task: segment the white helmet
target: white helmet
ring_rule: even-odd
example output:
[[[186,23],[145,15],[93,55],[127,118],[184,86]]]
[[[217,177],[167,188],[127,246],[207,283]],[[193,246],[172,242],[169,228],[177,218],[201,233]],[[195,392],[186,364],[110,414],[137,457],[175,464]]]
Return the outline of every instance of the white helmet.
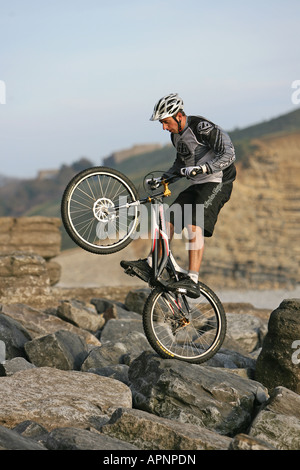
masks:
[[[150,119],[151,121],[160,120],[176,115],[180,110],[183,110],[183,100],[175,93],[167,95],[160,99],[156,104],[154,108],[153,113]]]

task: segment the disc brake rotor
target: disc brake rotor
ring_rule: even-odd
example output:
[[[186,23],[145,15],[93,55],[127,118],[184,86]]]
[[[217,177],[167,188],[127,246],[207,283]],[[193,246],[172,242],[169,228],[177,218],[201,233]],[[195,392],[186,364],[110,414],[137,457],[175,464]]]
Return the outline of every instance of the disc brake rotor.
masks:
[[[116,218],[116,214],[111,212],[114,207],[115,207],[113,202],[110,199],[106,198],[100,198],[95,202],[93,207],[93,211],[95,218],[101,222],[106,223]]]

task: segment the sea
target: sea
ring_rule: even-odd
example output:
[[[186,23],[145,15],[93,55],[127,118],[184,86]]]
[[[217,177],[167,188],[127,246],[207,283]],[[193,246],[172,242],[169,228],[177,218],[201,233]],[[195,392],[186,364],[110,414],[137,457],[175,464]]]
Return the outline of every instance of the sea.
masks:
[[[291,289],[263,290],[214,290],[220,299],[224,303],[228,302],[243,303],[251,303],[254,307],[259,308],[264,308],[273,310],[277,308],[283,300],[287,299],[296,298],[300,299],[300,284]]]

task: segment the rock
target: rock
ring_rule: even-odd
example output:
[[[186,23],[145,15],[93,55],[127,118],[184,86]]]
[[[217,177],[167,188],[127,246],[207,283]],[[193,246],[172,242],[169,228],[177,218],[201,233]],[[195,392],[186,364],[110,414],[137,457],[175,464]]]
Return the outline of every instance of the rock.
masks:
[[[101,343],[103,344],[109,341],[115,342],[120,341],[125,338],[128,334],[134,331],[139,332],[144,335],[142,320],[139,315],[140,319],[130,319],[126,318],[118,319],[112,319],[107,322],[101,333]]]
[[[4,427],[0,425],[0,450],[48,450],[41,444],[37,443],[26,437],[22,436],[17,432],[13,430]]]
[[[127,351],[125,345],[119,342],[115,343],[109,343],[111,342],[105,344],[100,347],[96,347],[92,349],[83,363],[81,369],[82,371],[86,372],[91,369],[95,369],[104,367],[109,366],[113,364],[119,364],[120,360],[122,360],[122,357],[126,355]]]
[[[88,344],[99,346],[100,344],[99,340],[91,333],[81,328],[79,328],[52,315],[43,312],[30,306],[23,304],[15,304],[13,305],[0,305],[0,311],[11,318],[19,322],[30,334],[32,338],[49,334],[54,333],[59,330],[67,330],[77,334]]]
[[[12,303],[27,302],[35,304],[41,304],[50,298],[50,281],[46,266],[46,261],[40,256],[32,253],[22,252],[14,252],[6,255],[0,254],[0,302],[5,303]]]
[[[92,368],[99,368],[122,363],[128,365],[145,350],[152,350],[144,334],[137,331],[133,331],[118,341],[107,341],[99,347],[93,348],[84,362],[81,370],[86,371]]]
[[[217,353],[210,359],[204,363],[204,366],[221,367],[234,370],[241,369],[248,369],[249,375],[253,376],[254,374],[256,361],[250,357],[243,355],[238,352],[234,351],[224,348],[220,348],[219,352]]]
[[[0,424],[11,428],[24,421],[29,420],[34,421],[49,430],[60,427],[74,427],[85,428],[91,426],[96,427],[103,422],[104,417],[110,414],[112,410],[120,406],[129,408],[133,405],[130,389],[121,382],[94,374],[75,371],[64,371],[53,368],[43,367],[18,372],[10,377],[0,377]]]
[[[93,373],[103,376],[112,378],[120,381],[124,383],[129,386],[130,385],[128,377],[128,372],[129,366],[125,364],[115,364],[117,365],[105,366],[107,367],[93,368],[89,369],[86,371]]]
[[[247,450],[245,451],[254,450],[277,450],[272,446],[261,440],[242,433],[235,436],[232,440],[229,446],[229,450]]]
[[[47,273],[49,278],[50,286],[54,286],[55,285],[59,282],[61,275],[61,270],[62,272],[61,265],[55,261],[51,260],[46,262],[46,267]]]
[[[144,306],[147,299],[151,291],[149,288],[143,288],[139,289],[134,289],[129,291],[126,297],[125,301],[125,305],[127,309],[138,313],[141,314],[143,313]]]
[[[33,421],[28,420],[20,423],[12,429],[17,432],[23,436],[28,437],[32,439],[38,440],[42,440],[42,439],[48,432],[42,425]]]
[[[21,217],[17,218],[11,217],[0,217],[0,233],[1,253],[5,254],[20,250],[21,246],[23,251],[36,254],[48,260],[56,256],[60,253],[61,243],[61,233],[59,228],[61,224],[60,218],[56,218],[39,216],[34,216],[30,217]]]
[[[242,378],[237,375],[213,367],[190,364],[183,366],[182,362],[171,359],[163,360],[154,354],[145,351],[129,366],[129,378],[133,395],[134,408],[141,409],[165,418],[186,422],[229,436],[245,431],[251,422],[252,415],[257,404],[266,401],[268,397],[267,391],[258,383],[251,380]]]
[[[12,359],[4,362],[5,363],[0,364],[0,376],[9,376],[21,370],[31,369],[35,367],[35,366],[22,357],[16,357]]]
[[[113,437],[125,440],[130,443],[134,443],[139,449],[148,450],[224,450],[228,449],[231,439],[204,428],[199,429],[199,427],[188,423],[179,422],[169,419],[162,418],[144,411],[133,409],[125,409],[119,408],[113,414],[108,422],[102,427],[101,432]]]
[[[294,392],[283,387],[276,387],[272,392],[269,401],[262,408],[252,423],[249,433],[250,436],[260,439],[279,450],[300,450],[300,396]]]
[[[29,333],[24,326],[9,316],[4,314],[5,313],[0,313],[0,339],[5,346],[5,359],[8,360],[18,356],[22,357],[26,357],[24,349],[24,344],[32,338]]]
[[[74,300],[66,300],[61,302],[57,310],[57,315],[63,320],[69,321],[76,326],[87,330],[92,332],[96,332],[105,325],[105,320],[102,315],[99,315],[93,305],[87,305],[82,302]]]
[[[69,331],[63,330],[59,330],[54,333],[28,341],[25,345],[25,351],[30,361],[37,367],[54,367],[63,370],[80,370],[82,364],[88,354],[87,345],[79,336]]]
[[[116,451],[139,450],[136,446],[129,444],[118,439],[109,437],[109,436],[83,429],[73,428],[59,428],[50,432],[45,442],[45,446],[50,450],[107,450]]]
[[[231,337],[240,347],[243,350],[247,353],[250,353],[261,346],[264,337],[266,333],[266,322],[264,322],[259,318],[255,317],[254,315],[246,314],[226,313],[227,323],[227,336]]]
[[[267,388],[271,389],[281,385],[300,394],[300,369],[298,361],[295,360],[293,355],[295,352],[293,344],[300,344],[300,299],[290,299],[282,301],[277,309],[272,312],[268,324],[268,332],[265,338],[260,355],[257,360],[256,369],[256,379],[264,384]]]

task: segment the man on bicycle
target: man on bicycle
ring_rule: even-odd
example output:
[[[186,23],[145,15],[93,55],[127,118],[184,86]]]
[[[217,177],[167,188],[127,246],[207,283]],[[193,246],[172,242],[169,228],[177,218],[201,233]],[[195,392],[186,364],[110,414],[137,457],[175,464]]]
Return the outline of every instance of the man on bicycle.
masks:
[[[187,207],[192,209],[190,221],[187,226],[189,241],[189,267],[188,276],[183,277],[175,284],[190,290],[194,295],[198,288],[198,277],[204,249],[204,237],[211,237],[220,211],[223,206],[230,198],[234,181],[236,176],[234,147],[227,133],[212,122],[201,116],[187,116],[184,111],[182,99],[176,94],[169,94],[160,99],[155,106],[150,120],[154,121],[159,120],[165,130],[170,131],[172,143],[176,149],[177,154],[174,164],[162,177],[174,177],[180,178],[185,177],[190,180],[190,186],[179,194],[172,206],[179,205],[183,216]],[[125,268],[130,267],[132,272],[147,282],[151,276],[151,256],[145,259],[134,261],[122,261],[121,266]],[[183,220],[177,228],[170,210],[169,235],[171,241],[175,232],[183,229]],[[198,223],[197,208],[201,204],[204,212],[203,223]],[[157,177],[157,184],[161,183],[161,179]]]

